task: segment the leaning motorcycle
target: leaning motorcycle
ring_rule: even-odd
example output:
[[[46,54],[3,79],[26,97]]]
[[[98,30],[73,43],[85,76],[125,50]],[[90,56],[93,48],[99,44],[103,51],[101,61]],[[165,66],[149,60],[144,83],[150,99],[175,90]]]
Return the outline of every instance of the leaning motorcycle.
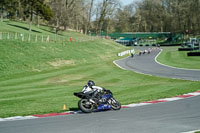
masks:
[[[111,109],[116,110],[120,110],[121,106],[120,102],[117,101],[113,96],[112,92],[109,90],[104,90],[104,92],[102,93],[98,93],[98,98],[95,98],[92,102],[90,99],[92,95],[93,94],[87,94],[82,92],[74,93],[74,95],[80,98],[79,103],[78,101],[78,106],[81,111],[85,113],[90,113],[96,110],[107,110]]]

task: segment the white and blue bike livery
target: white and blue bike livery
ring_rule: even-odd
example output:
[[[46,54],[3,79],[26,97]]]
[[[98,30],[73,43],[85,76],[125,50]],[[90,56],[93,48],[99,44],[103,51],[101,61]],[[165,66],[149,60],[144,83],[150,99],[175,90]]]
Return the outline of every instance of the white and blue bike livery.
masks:
[[[100,93],[100,91],[98,94],[92,101],[90,100],[92,96],[92,93],[84,93],[82,92],[74,93],[74,95],[80,98],[79,103],[78,101],[78,106],[81,111],[85,113],[90,113],[94,111],[95,110],[108,110],[106,109],[120,110],[121,106],[120,102],[117,101],[113,96],[112,92],[109,90],[105,90],[104,88],[104,91]]]

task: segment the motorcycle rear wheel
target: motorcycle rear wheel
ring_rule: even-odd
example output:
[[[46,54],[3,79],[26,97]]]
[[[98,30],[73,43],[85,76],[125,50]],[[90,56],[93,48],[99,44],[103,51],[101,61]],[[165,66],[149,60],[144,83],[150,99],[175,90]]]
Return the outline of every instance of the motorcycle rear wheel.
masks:
[[[81,111],[85,113],[91,113],[94,109],[94,104],[88,101],[88,99],[82,99],[78,102],[78,106]]]

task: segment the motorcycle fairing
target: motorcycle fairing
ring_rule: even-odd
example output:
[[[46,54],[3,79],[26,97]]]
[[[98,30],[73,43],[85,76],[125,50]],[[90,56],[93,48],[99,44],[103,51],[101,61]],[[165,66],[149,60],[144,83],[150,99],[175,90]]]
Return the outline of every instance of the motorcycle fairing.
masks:
[[[112,106],[108,104],[101,104],[96,108],[99,110],[103,110],[112,109]]]

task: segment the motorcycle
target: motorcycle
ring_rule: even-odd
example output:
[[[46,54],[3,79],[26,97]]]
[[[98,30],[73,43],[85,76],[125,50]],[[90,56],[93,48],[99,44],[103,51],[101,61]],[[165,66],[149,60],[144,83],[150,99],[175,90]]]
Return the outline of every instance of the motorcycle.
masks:
[[[112,92],[109,90],[104,90],[104,92],[102,93],[98,93],[97,98],[95,98],[92,102],[90,99],[92,95],[93,94],[87,94],[82,92],[74,93],[74,95],[80,98],[79,103],[78,101],[78,106],[81,111],[85,113],[90,113],[96,110],[107,110],[111,109],[115,110],[119,110],[121,109],[121,105],[120,102],[117,101],[113,96]]]

